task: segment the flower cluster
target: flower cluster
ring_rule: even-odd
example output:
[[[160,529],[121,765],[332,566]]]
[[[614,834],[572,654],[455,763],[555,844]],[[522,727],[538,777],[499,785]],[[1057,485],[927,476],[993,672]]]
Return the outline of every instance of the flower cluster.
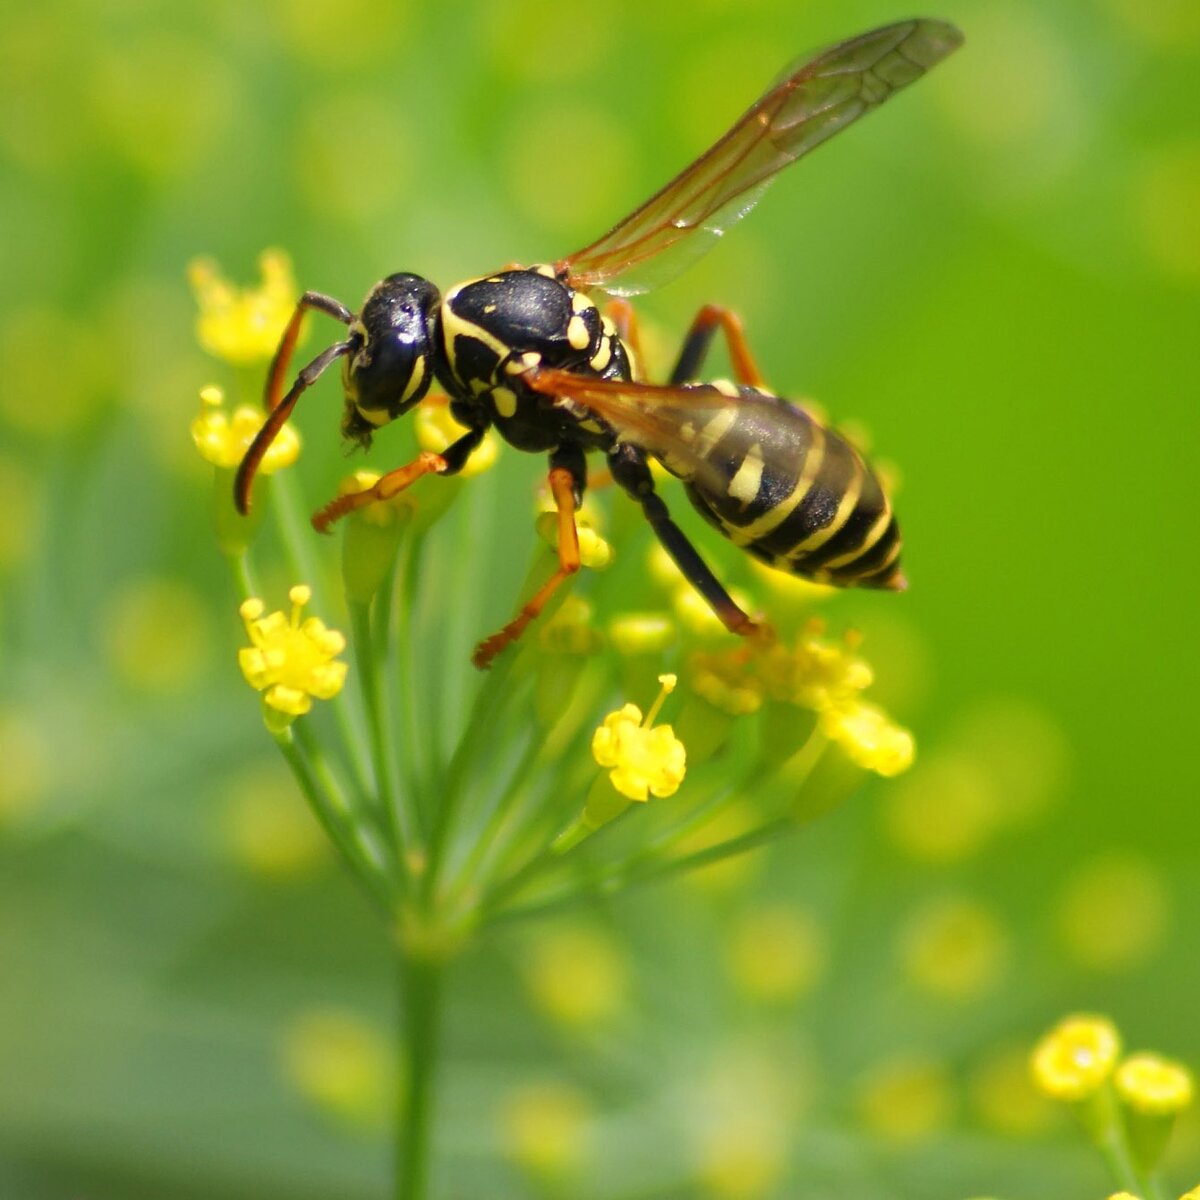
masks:
[[[1153,1053],[1137,1053],[1123,1057],[1121,1037],[1113,1021],[1098,1015],[1074,1015],[1063,1020],[1042,1038],[1032,1053],[1031,1068],[1035,1085],[1044,1096],[1070,1105],[1090,1139],[1102,1152],[1121,1185],[1135,1198],[1160,1195],[1157,1173],[1178,1115],[1191,1105],[1194,1094],[1193,1076],[1184,1066]]]

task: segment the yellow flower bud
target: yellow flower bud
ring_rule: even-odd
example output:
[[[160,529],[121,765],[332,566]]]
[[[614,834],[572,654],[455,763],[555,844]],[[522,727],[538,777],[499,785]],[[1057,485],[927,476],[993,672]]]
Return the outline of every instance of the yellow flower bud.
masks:
[[[192,438],[201,456],[218,468],[232,469],[238,466],[263,423],[264,413],[247,405],[237,407],[231,414],[226,408],[224,393],[219,387],[210,385],[200,390],[201,412],[191,425]],[[270,474],[295,462],[300,450],[300,435],[290,423],[285,423],[266,452],[258,469],[261,474]]]
[[[1190,1072],[1182,1065],[1149,1053],[1140,1053],[1125,1059],[1117,1069],[1114,1080],[1117,1093],[1122,1102],[1130,1108],[1149,1115],[1174,1115],[1188,1107],[1193,1099],[1194,1085]]]

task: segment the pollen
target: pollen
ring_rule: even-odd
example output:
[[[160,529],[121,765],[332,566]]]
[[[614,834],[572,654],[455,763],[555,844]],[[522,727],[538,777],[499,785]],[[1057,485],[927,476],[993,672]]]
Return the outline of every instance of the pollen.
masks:
[[[232,469],[238,466],[263,422],[263,413],[247,405],[239,406],[231,412],[226,407],[224,394],[221,388],[210,385],[200,390],[201,409],[191,426],[192,438],[201,456],[218,468]],[[258,471],[268,474],[294,463],[300,451],[300,436],[291,423],[285,423],[263,457]]]
[[[1146,1115],[1167,1116],[1176,1114],[1189,1106],[1193,1098],[1194,1084],[1190,1072],[1181,1065],[1153,1054],[1143,1053],[1129,1056],[1117,1069],[1114,1081],[1119,1098],[1130,1108]]]
[[[311,588],[298,584],[288,593],[293,606],[290,615],[279,611],[264,616],[265,606],[261,599],[251,597],[242,604],[240,610],[252,646],[239,650],[239,664],[248,683],[262,694],[272,728],[284,728],[295,718],[310,711],[313,699],[331,699],[339,693],[345,681],[348,666],[336,658],[346,646],[345,637],[314,617],[303,618],[303,610],[311,600]]]
[[[1112,1075],[1120,1053],[1120,1038],[1116,1028],[1108,1018],[1091,1015],[1077,1015],[1065,1019],[1042,1039],[1034,1050],[1031,1065],[1034,1083],[1042,1093],[1054,1099],[1066,1101],[1083,1100],[1095,1093]]]
[[[236,366],[253,365],[271,358],[294,311],[297,299],[297,290],[289,258],[279,250],[267,250],[259,258],[261,281],[257,287],[239,288],[222,276],[215,261],[207,258],[194,259],[188,266],[188,275],[198,306],[197,337],[200,344],[208,353]]]
[[[655,727],[653,723],[667,695],[674,689],[677,681],[675,675],[663,675],[658,678],[663,689],[645,718],[638,706],[627,703],[619,710],[609,713],[593,735],[592,752],[597,764],[610,770],[609,780],[619,793],[631,800],[645,802],[650,796],[665,797],[674,794],[683,780],[686,769],[686,749],[669,724]]]
[[[820,727],[827,736],[839,745],[849,758],[863,768],[885,777],[897,776],[911,766],[915,756],[915,742],[911,733],[893,722],[880,708],[862,701],[825,710],[821,716]]]

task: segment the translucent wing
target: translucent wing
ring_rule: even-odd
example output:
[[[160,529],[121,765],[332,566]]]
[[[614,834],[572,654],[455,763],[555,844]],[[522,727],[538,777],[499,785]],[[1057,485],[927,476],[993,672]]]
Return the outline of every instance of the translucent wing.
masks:
[[[555,399],[560,405],[598,415],[616,430],[620,439],[631,441],[660,460],[674,475],[697,484],[703,490],[723,494],[728,485],[731,464],[740,464],[752,447],[767,473],[794,480],[796,463],[812,440],[813,418],[801,407],[771,395],[725,385],[660,386],[634,382],[604,380],[559,370],[539,369],[522,377],[532,388]]]
[[[707,249],[752,208],[775,175],[784,167],[804,155],[921,76],[963,43],[962,35],[951,23],[922,19],[893,24],[853,38],[788,71],[712,147],[640,207],[597,241],[555,264],[574,288],[599,288],[615,295],[634,296],[672,277]]]

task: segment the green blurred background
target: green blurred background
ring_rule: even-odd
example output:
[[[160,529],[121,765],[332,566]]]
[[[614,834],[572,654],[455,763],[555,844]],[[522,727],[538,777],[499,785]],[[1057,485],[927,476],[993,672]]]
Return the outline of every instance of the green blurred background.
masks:
[[[1067,1124],[1026,1094],[1020,1057],[1042,1028],[1072,1008],[1111,1012],[1132,1043],[1200,1062],[1200,823],[1194,779],[1197,570],[1193,538],[1200,317],[1200,10],[1193,0],[959,0],[932,13],[962,26],[968,45],[911,91],[784,177],[749,221],[685,276],[640,304],[646,320],[679,332],[702,301],[737,307],[775,387],[866,425],[877,454],[899,464],[909,593],[838,598],[825,615],[864,630],[881,697],[918,735],[919,765],[741,870],[639,895],[566,924],[522,930],[468,956],[456,978],[438,1148],[443,1196],[1090,1197],[1108,1185]],[[407,2],[53,0],[0,15],[0,222],[4,287],[0,432],[0,1197],[364,1199],[384,1194],[393,983],[385,935],[318,842],[236,671],[233,595],[209,531],[209,474],[186,434],[199,387],[223,374],[196,346],[184,264],[203,252],[246,281],[266,245],[291,253],[299,282],[354,303],[383,272],[414,269],[445,285],[507,262],[552,259],[592,239],[709,143],[794,54],[909,14],[873,0],[800,4],[780,0]],[[336,438],[339,389],[330,379],[302,407],[304,489],[315,507],[347,467]],[[479,633],[504,619],[533,533],[525,517],[494,536],[495,598],[471,597]],[[509,451],[470,504],[525,494],[541,466]],[[1200,1125],[1184,1127],[1171,1165],[1180,1189],[1200,1177]],[[551,1157],[531,1182],[528,1142]]]

